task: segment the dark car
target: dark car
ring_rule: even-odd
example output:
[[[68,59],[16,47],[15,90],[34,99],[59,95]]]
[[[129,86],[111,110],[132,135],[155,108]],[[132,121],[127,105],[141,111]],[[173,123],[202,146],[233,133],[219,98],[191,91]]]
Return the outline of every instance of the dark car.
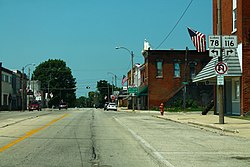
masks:
[[[67,103],[65,102],[61,102],[59,105],[59,110],[63,109],[67,109],[68,107]]]
[[[37,110],[39,111],[43,110],[41,108],[41,106],[40,102],[36,101],[34,101],[30,103],[28,107],[29,111]]]
[[[105,106],[101,103],[98,103],[96,104],[95,105],[96,110],[98,108],[103,108]]]

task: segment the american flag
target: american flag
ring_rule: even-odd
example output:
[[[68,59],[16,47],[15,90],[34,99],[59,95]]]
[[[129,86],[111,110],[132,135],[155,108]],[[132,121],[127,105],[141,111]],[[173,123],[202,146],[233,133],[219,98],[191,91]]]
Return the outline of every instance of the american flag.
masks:
[[[128,77],[124,75],[123,74],[122,85],[123,87],[124,85],[124,84],[128,79]]]
[[[192,41],[198,52],[205,52],[206,50],[206,35],[203,34],[199,32],[192,29],[188,28],[188,31],[190,35]]]

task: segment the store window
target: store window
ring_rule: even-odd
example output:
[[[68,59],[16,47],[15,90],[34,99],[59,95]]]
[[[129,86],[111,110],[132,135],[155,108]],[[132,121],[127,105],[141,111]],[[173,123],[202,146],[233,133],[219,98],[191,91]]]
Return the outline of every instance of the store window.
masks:
[[[240,98],[240,83],[241,82],[237,81],[235,83],[235,95],[234,99],[237,100],[241,99]]]

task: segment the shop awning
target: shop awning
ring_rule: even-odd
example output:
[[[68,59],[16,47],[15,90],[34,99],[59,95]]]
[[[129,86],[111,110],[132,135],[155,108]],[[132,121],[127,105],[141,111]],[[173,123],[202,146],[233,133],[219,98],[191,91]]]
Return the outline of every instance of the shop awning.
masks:
[[[217,72],[216,74],[215,67],[218,62],[218,57],[214,57],[197,75],[193,80],[193,82],[203,82],[209,80],[216,80]],[[227,72],[224,75],[223,73],[224,77],[231,77],[242,76],[241,67],[240,65],[238,56],[237,55],[235,56],[231,56],[223,57],[223,62],[227,64],[228,68]]]
[[[148,86],[143,86],[145,87],[139,88],[139,90],[137,96],[147,96],[148,94]]]

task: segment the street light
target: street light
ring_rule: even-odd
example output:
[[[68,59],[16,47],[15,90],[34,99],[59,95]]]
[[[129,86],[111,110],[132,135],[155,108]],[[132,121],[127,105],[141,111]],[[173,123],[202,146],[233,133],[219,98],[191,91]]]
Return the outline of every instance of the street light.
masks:
[[[134,65],[133,61],[134,55],[133,51],[131,51],[127,48],[122,46],[118,47],[115,48],[117,49],[124,49],[128,51],[131,56],[131,81],[130,85],[133,86],[134,82],[133,81],[133,63]]]
[[[24,102],[25,91],[24,76],[24,72],[25,68],[32,65],[32,66],[36,66],[35,65],[34,63],[29,63],[31,64],[27,64],[23,67],[22,68],[22,111],[26,110],[24,108],[25,103]]]
[[[133,51],[131,51],[127,48],[122,46],[118,47],[115,48],[117,49],[124,49],[128,51],[131,56],[131,79],[130,86],[134,87],[132,86],[134,86],[133,73],[133,63],[134,65],[133,61],[134,55]],[[134,112],[134,97],[132,94],[132,109]]]

